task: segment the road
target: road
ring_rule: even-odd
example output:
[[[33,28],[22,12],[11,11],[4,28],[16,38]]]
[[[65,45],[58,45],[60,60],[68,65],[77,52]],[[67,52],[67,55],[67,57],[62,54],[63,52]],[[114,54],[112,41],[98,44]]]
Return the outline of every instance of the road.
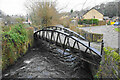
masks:
[[[118,28],[118,26],[109,25],[105,26],[107,25],[103,26],[99,26],[87,27],[79,28],[89,32],[96,33],[103,34],[103,38],[105,45],[105,47],[118,48],[118,34],[119,34],[116,30],[115,32],[115,28]]]

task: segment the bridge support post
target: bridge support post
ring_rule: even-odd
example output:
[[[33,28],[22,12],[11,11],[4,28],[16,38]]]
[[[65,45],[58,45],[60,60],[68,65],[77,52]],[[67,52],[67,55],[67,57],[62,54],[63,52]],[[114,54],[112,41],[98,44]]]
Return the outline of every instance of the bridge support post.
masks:
[[[73,45],[73,49],[75,47],[76,41],[75,41]]]
[[[101,55],[102,55],[104,44],[104,43],[102,39],[101,46]]]
[[[41,38],[40,35],[40,31],[39,34],[39,40]]]
[[[67,37],[65,36],[64,42],[63,45],[64,43],[63,48],[64,48],[63,55],[64,56],[65,49],[65,45]]]
[[[88,46],[90,47],[90,40]]]
[[[51,44],[52,42],[53,32],[51,32],[51,39],[50,37],[51,40]]]
[[[59,34],[58,32],[56,40],[56,45],[59,37]]]

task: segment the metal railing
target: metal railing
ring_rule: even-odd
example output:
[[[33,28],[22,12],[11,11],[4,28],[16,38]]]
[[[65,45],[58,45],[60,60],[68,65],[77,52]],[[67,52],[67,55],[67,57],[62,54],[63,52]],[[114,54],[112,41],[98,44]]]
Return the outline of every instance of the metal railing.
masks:
[[[59,25],[55,26],[51,26],[45,27],[41,30],[57,30],[62,31],[69,34],[69,36],[73,36],[81,40],[83,40],[89,43],[87,44],[90,48],[91,46],[91,42],[85,38],[81,35],[76,32],[73,31],[69,29],[64,27],[65,26]],[[100,55],[102,55],[104,44],[103,40],[100,42],[98,43],[101,43],[101,50],[100,48],[101,52],[100,50]],[[97,49],[92,48],[95,50]]]
[[[103,39],[102,41],[101,48],[101,52],[98,51],[90,46],[90,42],[89,41],[87,46],[85,43],[81,42],[82,41],[73,35],[76,35],[80,37],[80,38],[85,40],[86,39],[80,36],[82,35],[77,34],[77,33],[70,30],[62,27],[51,26],[44,28],[43,29],[36,32],[34,34],[35,39],[42,39],[54,42],[54,43],[58,43],[62,45],[63,45],[63,49],[66,44],[66,40],[67,42],[67,46],[70,47],[75,48],[75,46],[76,44],[79,50],[81,49],[79,49],[80,45],[78,45],[78,43],[87,48],[85,50],[84,52],[88,52],[86,51],[90,50],[90,52],[94,52],[96,54],[101,57],[103,49]],[[63,44],[61,40],[60,34],[64,35],[65,37],[66,38],[62,39],[64,42]],[[69,39],[70,41],[70,39],[74,40],[74,43],[70,43]],[[68,46],[71,44],[73,44],[73,46]],[[70,32],[65,32],[68,31]],[[59,38],[59,43],[58,41]]]

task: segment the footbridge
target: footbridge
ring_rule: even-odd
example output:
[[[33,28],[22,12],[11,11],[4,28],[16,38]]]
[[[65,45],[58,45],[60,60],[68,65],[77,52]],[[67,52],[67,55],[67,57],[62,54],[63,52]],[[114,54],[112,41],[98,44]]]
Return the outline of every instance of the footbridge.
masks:
[[[34,37],[35,41],[42,40],[43,40],[51,44],[53,44],[63,49],[62,53],[61,51],[63,57],[65,56],[65,52],[70,52],[71,54],[75,54],[75,55],[80,57],[81,60],[89,63],[93,65],[99,64],[100,60],[102,56],[103,48],[104,44],[102,39],[102,42],[100,44],[101,48],[98,50],[93,47],[91,47],[91,42],[79,34],[69,29],[64,27],[61,25],[57,25],[55,26],[51,26],[45,27],[40,30],[34,32]],[[87,58],[90,57],[89,59]]]

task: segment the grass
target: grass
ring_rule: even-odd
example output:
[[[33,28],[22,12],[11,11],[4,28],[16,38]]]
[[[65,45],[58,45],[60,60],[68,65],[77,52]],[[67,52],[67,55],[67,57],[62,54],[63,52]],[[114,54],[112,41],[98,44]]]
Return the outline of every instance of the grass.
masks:
[[[115,32],[116,31],[120,32],[120,28],[115,28]]]

